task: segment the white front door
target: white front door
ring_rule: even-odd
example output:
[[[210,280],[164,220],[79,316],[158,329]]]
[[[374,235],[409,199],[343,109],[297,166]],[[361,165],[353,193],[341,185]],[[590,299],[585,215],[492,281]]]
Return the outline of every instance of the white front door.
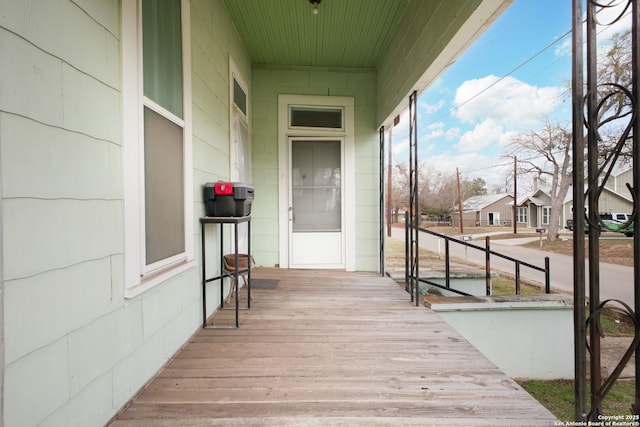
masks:
[[[294,138],[290,138],[290,162],[289,175],[290,179],[289,196],[289,265],[293,268],[326,268],[345,269],[345,235],[343,231],[345,220],[343,167],[344,138],[306,137]]]

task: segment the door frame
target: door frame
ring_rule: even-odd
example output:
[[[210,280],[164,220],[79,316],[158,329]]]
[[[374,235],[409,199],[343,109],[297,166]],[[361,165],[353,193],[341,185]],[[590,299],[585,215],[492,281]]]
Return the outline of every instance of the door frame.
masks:
[[[289,95],[281,94],[278,98],[278,162],[279,188],[278,207],[279,239],[279,264],[281,268],[289,268],[290,236],[291,219],[289,210],[290,156],[290,138],[344,138],[343,154],[344,169],[342,173],[344,193],[344,214],[345,222],[343,226],[344,238],[345,270],[350,271],[355,271],[355,142],[354,99],[350,97],[302,95]],[[306,128],[294,127],[289,126],[289,114],[290,106],[315,107],[334,107],[343,109],[343,115],[344,125],[342,129]]]

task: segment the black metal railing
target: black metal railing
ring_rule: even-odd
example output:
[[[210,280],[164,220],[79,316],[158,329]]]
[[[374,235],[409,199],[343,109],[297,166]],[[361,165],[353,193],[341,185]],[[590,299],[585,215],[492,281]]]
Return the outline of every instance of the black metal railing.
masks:
[[[491,296],[491,279],[492,275],[491,262],[492,256],[512,262],[514,266],[515,287],[514,292],[516,295],[520,295],[521,285],[521,268],[523,267],[543,273],[544,277],[544,285],[545,293],[551,293],[550,278],[550,264],[548,255],[544,259],[544,267],[537,266],[528,262],[520,260],[493,250],[491,249],[489,236],[485,236],[485,247],[481,246],[462,239],[460,239],[435,232],[426,228],[416,227],[417,232],[423,232],[444,240],[445,244],[445,286],[428,279],[420,277],[412,277],[408,260],[405,265],[405,274],[407,282],[420,282],[452,292],[462,295],[471,295],[463,291],[456,289],[451,286],[451,245],[452,243],[476,250],[484,253],[485,263],[484,267],[486,286],[486,295]],[[409,228],[413,226],[408,220],[408,213],[405,213],[405,236],[410,236]]]

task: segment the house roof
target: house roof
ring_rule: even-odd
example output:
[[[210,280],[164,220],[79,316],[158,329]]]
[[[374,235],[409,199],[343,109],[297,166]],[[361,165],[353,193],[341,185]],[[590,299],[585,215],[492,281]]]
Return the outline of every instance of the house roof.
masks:
[[[487,195],[473,196],[467,199],[463,203],[463,211],[479,211],[486,207],[499,201],[505,198],[509,198],[513,197],[509,194],[493,194]],[[511,204],[510,200],[504,204]]]
[[[539,206],[543,206],[547,204],[545,200],[537,196],[541,193],[549,197],[549,192],[545,189],[538,189],[527,193],[519,197],[516,202],[516,206],[520,206],[527,202],[533,203],[535,205]]]
[[[612,188],[605,186],[603,188],[603,192],[607,192],[612,194],[620,198],[633,203],[633,197],[629,194],[621,193],[613,190]],[[573,195],[572,186],[570,186],[568,191],[563,201],[563,204],[572,203],[573,199]],[[585,183],[584,188],[585,195],[588,189],[588,187]],[[589,203],[585,199],[585,203]]]

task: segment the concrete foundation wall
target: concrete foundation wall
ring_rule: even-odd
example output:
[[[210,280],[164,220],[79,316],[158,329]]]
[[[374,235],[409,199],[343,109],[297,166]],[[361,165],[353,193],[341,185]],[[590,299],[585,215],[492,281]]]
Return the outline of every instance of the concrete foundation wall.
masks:
[[[496,297],[437,297],[429,295],[426,299],[428,305],[509,376],[515,378],[548,379],[568,379],[574,377],[573,311],[572,302],[569,297],[553,295]]]

